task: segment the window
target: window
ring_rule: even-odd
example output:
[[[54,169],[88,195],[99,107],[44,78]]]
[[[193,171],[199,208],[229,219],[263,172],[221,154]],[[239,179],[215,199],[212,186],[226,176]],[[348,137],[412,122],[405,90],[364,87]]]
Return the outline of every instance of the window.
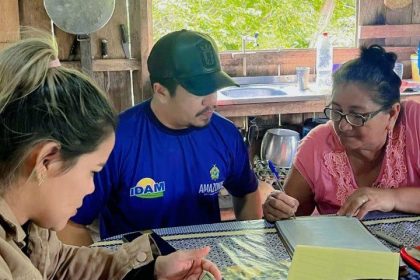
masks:
[[[329,33],[334,45],[340,47],[355,47],[356,28],[356,0],[351,0],[257,0],[153,0],[153,32],[155,41],[167,33],[184,28],[209,33],[216,41],[220,51],[241,50],[241,35],[253,36],[255,32],[259,33],[258,40],[259,46],[247,45],[247,49],[272,50],[287,48],[303,48],[314,47],[318,34],[325,31]]]

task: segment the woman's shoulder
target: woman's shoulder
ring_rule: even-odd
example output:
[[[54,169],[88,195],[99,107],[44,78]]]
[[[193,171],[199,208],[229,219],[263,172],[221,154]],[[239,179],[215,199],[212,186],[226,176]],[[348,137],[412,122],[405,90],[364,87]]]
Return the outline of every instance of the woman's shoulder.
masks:
[[[402,111],[406,117],[410,117],[416,115],[420,115],[420,103],[413,100],[407,100],[402,102],[401,103]]]
[[[401,103],[401,113],[399,114],[402,114],[401,119],[401,123],[413,129],[417,128],[420,129],[419,121],[420,117],[420,103],[417,102],[412,100],[406,100]]]
[[[333,151],[340,150],[340,143],[335,134],[334,129],[331,122],[327,122],[326,124],[319,125],[310,131],[302,140],[298,148],[296,157],[304,161],[312,162],[311,159],[316,161],[323,158],[324,154]]]
[[[334,131],[332,123],[329,120],[329,122],[317,126],[308,133],[301,141],[302,145],[315,145],[319,147],[326,145],[330,146],[335,144]]]

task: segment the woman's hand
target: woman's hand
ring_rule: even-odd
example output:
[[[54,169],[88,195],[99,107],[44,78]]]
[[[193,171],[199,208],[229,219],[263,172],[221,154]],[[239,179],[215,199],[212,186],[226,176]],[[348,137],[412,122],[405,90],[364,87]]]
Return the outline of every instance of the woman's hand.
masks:
[[[194,280],[198,279],[204,270],[210,272],[217,280],[221,280],[221,274],[216,265],[210,261],[203,258],[211,251],[209,246],[203,248],[192,250],[180,250],[165,256],[160,256],[156,259],[155,268],[155,275],[157,279],[170,280],[182,280],[180,279]]]
[[[297,211],[299,204],[298,200],[290,196],[283,192],[279,191],[273,191],[267,198],[263,205],[263,212],[265,219],[271,222],[282,219],[285,219],[295,215],[296,210]]]
[[[391,211],[395,209],[395,197],[393,189],[383,189],[367,187],[358,188],[354,193],[350,195],[346,201],[336,214],[338,215],[355,216],[359,219],[362,219],[367,213],[371,211],[376,210],[387,212]]]

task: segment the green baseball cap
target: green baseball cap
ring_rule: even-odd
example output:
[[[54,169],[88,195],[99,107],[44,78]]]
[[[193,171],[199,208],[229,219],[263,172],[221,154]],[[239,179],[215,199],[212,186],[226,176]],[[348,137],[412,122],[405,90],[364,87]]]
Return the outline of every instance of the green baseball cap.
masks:
[[[238,86],[226,73],[222,71],[216,45],[213,39],[206,34],[183,29],[183,30],[172,32],[159,39],[153,47],[147,61],[148,69],[152,80],[167,79],[171,78],[176,80],[179,84],[192,94],[199,96],[204,96],[212,93],[222,88],[232,86]]]

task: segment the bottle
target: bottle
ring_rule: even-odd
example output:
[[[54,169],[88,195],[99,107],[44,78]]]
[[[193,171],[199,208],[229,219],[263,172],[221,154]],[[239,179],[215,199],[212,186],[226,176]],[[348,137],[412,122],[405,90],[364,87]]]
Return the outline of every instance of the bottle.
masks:
[[[322,91],[331,90],[332,84],[332,79],[333,57],[333,50],[332,45],[329,39],[327,32],[324,32],[317,42],[316,49],[316,85],[318,90]]]

